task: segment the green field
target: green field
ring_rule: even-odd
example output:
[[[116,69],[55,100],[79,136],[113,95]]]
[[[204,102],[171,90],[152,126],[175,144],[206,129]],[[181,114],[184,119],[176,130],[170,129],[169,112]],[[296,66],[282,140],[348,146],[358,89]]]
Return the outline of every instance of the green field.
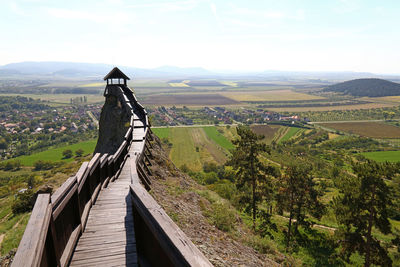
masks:
[[[301,128],[294,127],[290,127],[286,134],[278,141],[281,142],[286,141],[288,140],[296,134],[300,129]]]
[[[384,161],[392,162],[396,162],[400,161],[400,151],[379,151],[375,152],[365,152],[360,154],[364,155],[366,158],[374,160],[378,162],[386,162]]]
[[[216,127],[210,126],[212,127],[203,127],[203,129],[209,138],[219,145],[220,146],[227,150],[230,150],[234,148],[234,145],[223,135],[219,132],[218,131]]]
[[[153,133],[157,135],[160,139],[164,138],[168,138],[170,135],[170,128],[152,128]]]
[[[20,160],[22,165],[27,166],[33,166],[35,161],[42,160],[52,161],[54,162],[59,161],[68,162],[73,161],[73,158],[63,159],[62,151],[69,149],[74,152],[79,149],[83,149],[85,155],[93,152],[97,142],[97,139],[92,139],[94,140],[87,141],[51,149],[30,155],[26,156],[22,156],[12,159],[16,159]]]
[[[185,164],[190,169],[194,171],[201,171],[202,167],[205,162],[214,162],[222,165],[227,159],[229,155],[229,149],[233,148],[232,144],[228,139],[228,138],[218,131],[217,127],[213,126],[207,127],[182,127],[160,128],[155,128],[151,130],[160,138],[168,138],[168,140],[172,145],[169,156],[176,166],[180,167]]]

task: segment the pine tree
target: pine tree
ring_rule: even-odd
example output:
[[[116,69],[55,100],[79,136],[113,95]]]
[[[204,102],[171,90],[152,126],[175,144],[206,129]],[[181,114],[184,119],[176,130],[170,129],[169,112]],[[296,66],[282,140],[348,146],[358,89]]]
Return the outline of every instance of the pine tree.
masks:
[[[336,233],[341,245],[341,255],[348,263],[352,253],[357,252],[365,257],[365,261],[364,265],[368,267],[372,264],[387,266],[391,266],[392,262],[389,256],[386,248],[381,246],[380,241],[373,236],[372,231],[373,228],[384,234],[391,234],[391,225],[388,219],[389,209],[392,204],[390,190],[383,178],[388,176],[383,164],[368,160],[366,163],[357,163],[353,164],[353,169],[357,177],[345,177],[340,180],[340,196],[333,199],[333,203],[337,220],[340,225],[339,229]]]
[[[237,126],[237,132],[240,138],[233,141],[233,142],[236,147],[232,154],[231,158],[227,165],[231,165],[236,171],[236,187],[242,192],[240,201],[247,206],[247,211],[251,210],[253,222],[253,229],[255,229],[255,225],[257,210],[257,204],[265,198],[267,193],[272,186],[271,179],[267,178],[271,175],[277,175],[275,168],[265,165],[260,161],[259,156],[263,153],[270,151],[268,146],[264,143],[261,142],[264,136],[255,134],[248,126]],[[251,191],[250,196],[247,192]]]
[[[278,207],[280,212],[286,211],[289,212],[289,218],[288,229],[286,237],[286,245],[289,249],[292,235],[292,224],[294,219],[296,220],[294,224],[294,232],[298,233],[298,226],[309,227],[310,224],[305,220],[307,214],[319,219],[323,215],[325,208],[323,204],[319,201],[319,197],[323,194],[317,190],[316,185],[311,174],[312,168],[310,163],[304,163],[303,164],[291,165],[286,168],[285,172],[280,181],[280,185],[277,196]]]

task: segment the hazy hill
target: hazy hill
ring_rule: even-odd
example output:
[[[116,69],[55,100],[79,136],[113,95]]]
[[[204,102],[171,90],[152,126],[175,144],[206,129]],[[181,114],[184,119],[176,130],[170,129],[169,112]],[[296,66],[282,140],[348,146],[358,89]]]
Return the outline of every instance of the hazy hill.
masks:
[[[400,95],[400,84],[385,80],[373,78],[368,79],[357,79],[344,82],[332,85],[325,88],[324,87],[324,91],[329,91],[336,92],[353,95],[354,96],[365,96],[372,97],[389,96]]]
[[[380,78],[394,80],[400,80],[400,76],[396,75],[376,75],[371,73],[355,72],[320,72],[298,71],[287,71],[271,70],[259,72],[260,71],[237,71],[227,70],[213,71],[198,67],[189,67],[163,66],[156,68],[148,69],[125,66],[117,66],[131,78],[150,78],[187,79],[191,80],[202,79],[248,79],[278,81],[304,81],[320,84],[369,77]],[[14,78],[38,76],[48,78],[102,78],[115,66],[110,64],[69,62],[45,61],[37,62],[33,61],[12,63],[0,66],[0,77],[14,77]]]

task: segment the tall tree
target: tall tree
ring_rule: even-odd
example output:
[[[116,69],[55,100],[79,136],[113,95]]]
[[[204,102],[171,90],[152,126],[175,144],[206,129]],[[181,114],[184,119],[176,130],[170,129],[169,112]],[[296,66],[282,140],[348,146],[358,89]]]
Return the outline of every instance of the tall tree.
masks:
[[[336,234],[341,244],[341,255],[348,262],[352,253],[357,252],[365,257],[364,265],[368,267],[372,264],[387,266],[391,266],[392,261],[388,255],[387,249],[381,246],[380,242],[373,236],[372,231],[373,228],[384,234],[389,234],[391,231],[391,225],[388,219],[389,209],[392,204],[390,190],[384,179],[388,174],[383,164],[368,160],[366,163],[357,163],[353,164],[353,169],[357,177],[343,177],[340,182],[340,196],[334,198],[333,203],[336,217],[340,227]]]
[[[231,165],[236,171],[236,187],[243,193],[241,196],[241,202],[248,204],[247,207],[250,207],[253,221],[253,229],[255,229],[255,225],[257,210],[257,204],[264,199],[266,192],[268,192],[267,188],[270,188],[272,180],[267,177],[271,175],[276,175],[276,170],[270,166],[264,165],[260,160],[261,153],[268,152],[270,151],[268,146],[262,142],[263,136],[252,132],[250,128],[246,126],[237,126],[237,132],[240,138],[233,141],[234,145],[236,146],[232,153],[232,155],[227,165]],[[251,198],[249,198],[247,192],[251,191]]]
[[[295,164],[287,166],[283,175],[280,181],[280,185],[277,196],[278,207],[280,212],[286,211],[289,212],[289,218],[288,229],[286,239],[286,245],[289,249],[292,235],[292,223],[295,218],[294,228],[295,234],[298,230],[298,226],[301,225],[305,227],[309,227],[309,223],[305,220],[307,214],[319,219],[323,215],[325,208],[323,204],[319,201],[319,197],[323,194],[316,188],[316,185],[311,174],[312,170],[312,165],[305,162],[302,164]]]

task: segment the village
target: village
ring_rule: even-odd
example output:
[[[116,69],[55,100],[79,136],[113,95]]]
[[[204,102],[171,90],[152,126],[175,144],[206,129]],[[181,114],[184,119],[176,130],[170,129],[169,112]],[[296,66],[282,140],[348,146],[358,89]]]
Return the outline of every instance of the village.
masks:
[[[10,106],[0,105],[1,110],[0,121],[0,158],[5,159],[30,153],[39,151],[59,143],[74,142],[92,135],[97,135],[98,120],[101,105],[84,105],[53,107],[45,105],[41,102],[27,98],[16,99]]]
[[[187,125],[228,124],[240,123],[249,124],[263,124],[274,121],[288,121],[292,122],[301,121],[307,121],[307,118],[301,118],[297,115],[288,116],[284,116],[278,113],[269,111],[262,109],[251,109],[242,107],[235,109],[230,109],[223,107],[205,107],[198,109],[190,109],[185,106],[178,108],[174,106],[168,107],[161,106],[157,108],[149,108],[148,110],[154,126],[168,126]]]

